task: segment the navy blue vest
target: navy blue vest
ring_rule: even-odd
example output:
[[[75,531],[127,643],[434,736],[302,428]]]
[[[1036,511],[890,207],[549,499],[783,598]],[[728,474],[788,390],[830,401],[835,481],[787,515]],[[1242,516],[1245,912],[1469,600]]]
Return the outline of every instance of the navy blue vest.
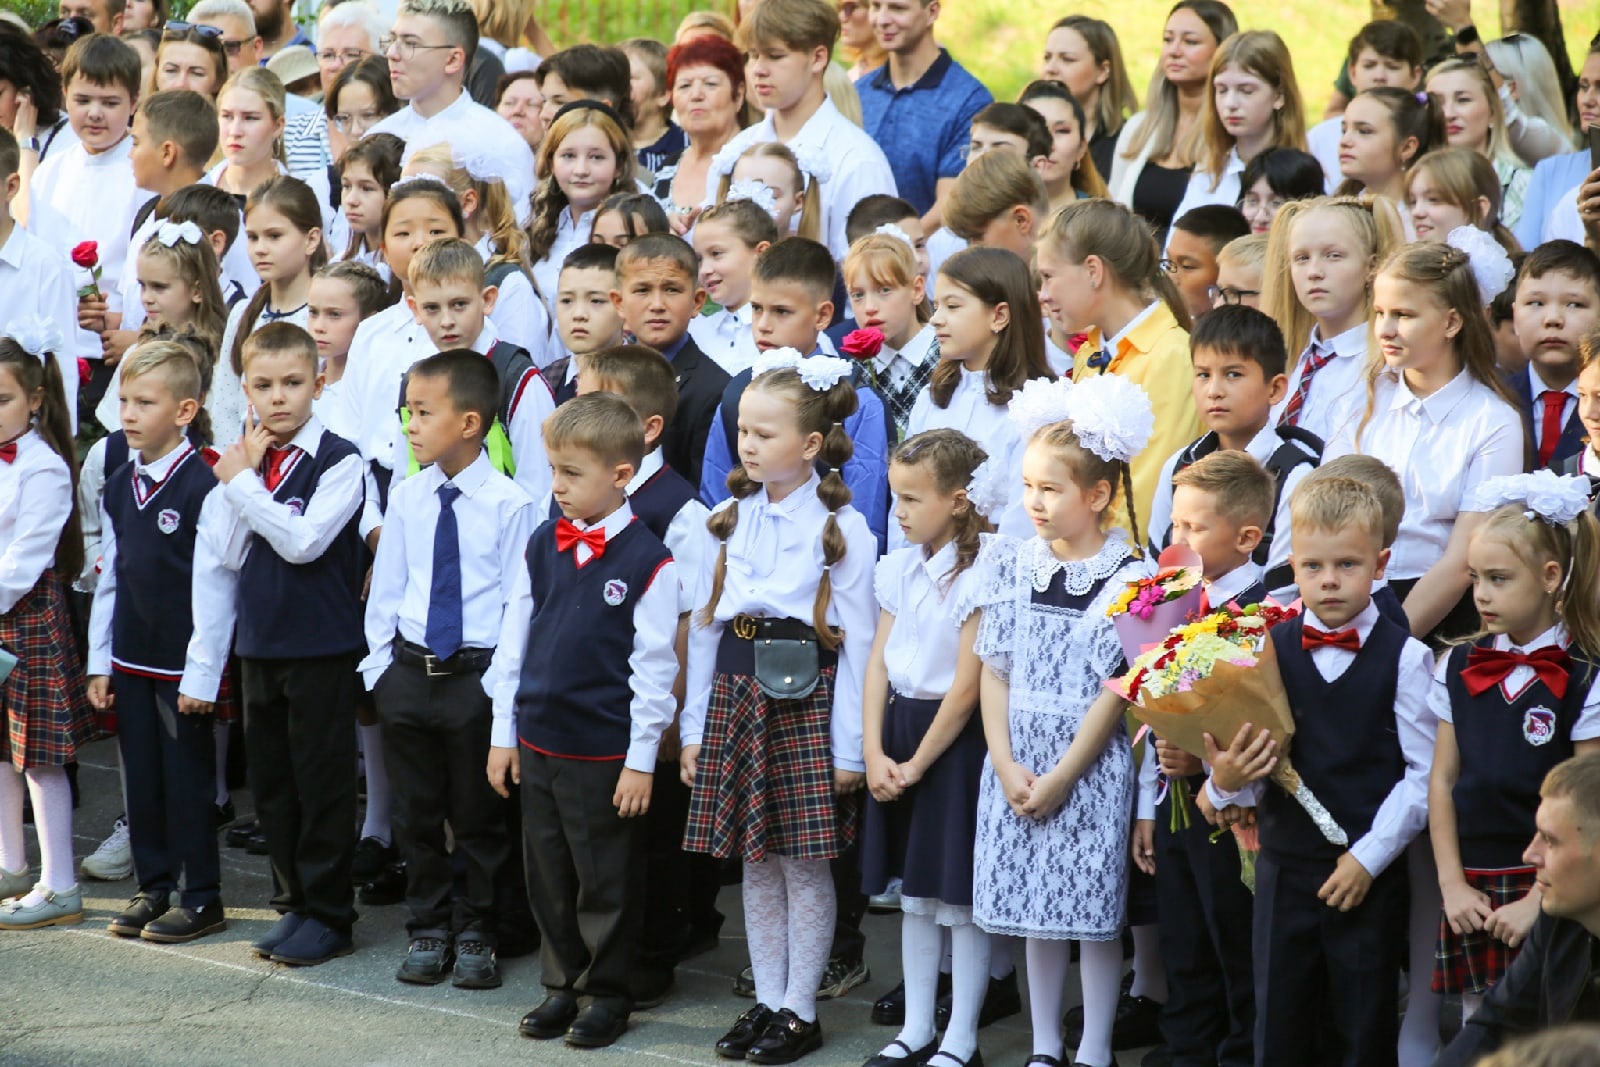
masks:
[[[1543,777],[1556,764],[1572,756],[1574,749],[1571,734],[1594,676],[1594,665],[1575,658],[1565,698],[1559,700],[1537,678],[1509,705],[1497,684],[1476,697],[1469,695],[1460,675],[1472,646],[1460,644],[1450,651],[1447,683],[1456,742],[1460,755],[1459,774],[1453,793],[1462,863],[1467,868],[1489,870],[1523,866],[1522,854],[1535,832],[1535,817]],[[1492,648],[1493,637],[1485,637],[1479,644]]]
[[[306,564],[288,564],[263,537],[254,537],[239,578],[239,607],[235,646],[240,656],[265,659],[300,659],[353,653],[365,650],[361,590],[364,574],[363,542],[358,532],[359,508],[320,557]],[[305,512],[325,472],[348,457],[360,455],[355,445],[325,429],[314,456],[303,452],[272,495],[276,501]]]
[[[657,537],[664,542],[670,525],[679,512],[688,502],[698,499],[698,495],[688,481],[668,466],[664,466],[627,499],[636,517]],[[564,516],[552,495],[548,518],[554,520]]]
[[[525,555],[531,579],[535,610],[529,631],[516,700],[518,730],[522,744],[552,755],[586,759],[613,759],[625,757],[630,741],[632,697],[629,663],[634,644],[634,612],[639,600],[671,554],[643,521],[633,521],[606,543],[604,555],[576,566],[575,548],[559,553],[555,545],[556,519],[543,523],[531,537]]]
[[[1352,663],[1337,680],[1326,682],[1301,644],[1303,615],[1273,626],[1271,634],[1296,729],[1289,757],[1302,779],[1354,843],[1370,830],[1376,811],[1406,771],[1394,713],[1400,655],[1410,635],[1381,615]],[[1280,787],[1264,791],[1259,808],[1261,848],[1274,859],[1322,864],[1336,861],[1343,849],[1328,842],[1295,799]]]
[[[137,464],[126,459],[109,475],[102,499],[116,536],[117,556],[115,568],[116,595],[112,624],[112,660],[120,671],[176,681],[182,676],[193,625],[191,594],[194,548],[201,509],[206,496],[219,485],[204,454],[190,450],[141,506],[135,486]]]
[[[130,451],[124,431],[119,429],[108,434],[105,440],[103,475],[106,484],[109,484],[110,476],[126,463],[130,457]]]

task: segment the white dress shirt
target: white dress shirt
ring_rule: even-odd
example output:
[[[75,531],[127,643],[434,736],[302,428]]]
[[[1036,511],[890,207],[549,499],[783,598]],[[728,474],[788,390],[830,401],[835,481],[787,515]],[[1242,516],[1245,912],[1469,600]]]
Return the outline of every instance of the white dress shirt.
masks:
[[[70,263],[66,256],[18,225],[13,225],[11,234],[0,247],[0,294],[4,294],[4,322],[0,322],[0,328],[27,315],[38,314],[55,324],[66,342],[64,351],[53,354],[62,377],[66,397],[74,399],[67,406],[72,429],[76,433],[79,379],[77,357],[99,356],[98,336],[92,349],[82,342],[77,326],[77,296]]]
[[[1343,118],[1341,114],[1319,122],[1306,132],[1307,150],[1321,164],[1325,178],[1325,189],[1330,193],[1344,180],[1339,160],[1339,145],[1343,132]]]
[[[725,624],[739,614],[811,621],[822,568],[821,534],[829,513],[816,494],[820,479],[814,474],[780,502],[770,502],[765,487],[749,497],[724,501],[716,510],[737,506],[740,518],[726,545],[726,579],[710,625],[691,623],[685,702],[679,725],[683,745],[701,744],[711,695],[717,649]],[[828,623],[845,631],[838,658],[831,729],[833,762],[836,768],[864,772],[861,709],[865,667],[874,639],[878,614],[871,576],[878,556],[876,538],[859,512],[848,506],[837,512],[837,522],[848,546],[844,557],[831,568],[832,594],[826,613]],[[709,600],[718,554],[710,554],[701,568],[695,602],[704,606]]]
[[[482,452],[470,465],[449,480],[435,464],[393,488],[385,532],[378,545],[365,612],[365,629],[370,653],[358,666],[370,691],[393,661],[395,636],[417,645],[425,645],[432,584],[434,537],[440,512],[438,488],[449,483],[462,491],[452,506],[460,533],[462,649],[493,649],[500,638],[503,606],[512,598],[519,572],[526,572],[524,557],[532,531],[540,524],[532,501],[521,488],[495,471],[486,453]],[[494,692],[493,680],[485,677],[484,690]]]
[[[268,304],[261,315],[251,324],[243,323],[247,302],[239,302],[230,312],[218,358],[214,367],[212,387],[206,398],[206,406],[212,417],[214,445],[218,450],[224,449],[242,434],[249,405],[245,396],[241,377],[234,370],[230,354],[235,337],[243,329],[246,336],[270,322],[286,322],[309,329],[309,305],[305,304],[280,315]]]
[[[736,376],[753,365],[759,353],[753,337],[753,307],[747,300],[743,306],[735,310],[722,308],[710,314],[696,316],[689,324],[688,331],[698,347],[731,376]]]
[[[821,230],[836,262],[842,262],[850,249],[846,226],[848,214],[860,200],[872,194],[898,195],[893,173],[882,150],[866,131],[843,116],[831,100],[825,98],[817,109],[785,144],[798,154],[812,154],[831,163],[832,173],[820,183]],[[769,112],[761,122],[742,131],[721,151],[735,157],[754,144],[781,140],[775,130],[775,115]],[[704,206],[711,206],[715,196],[708,196]]]
[[[1559,422],[1563,430],[1577,408],[1578,400],[1576,380],[1571,381],[1562,389],[1554,390],[1544,382],[1538,373],[1536,366],[1530,361],[1527,371],[1532,402],[1530,410],[1532,426],[1533,443],[1536,449],[1543,444],[1543,430],[1544,394],[1553,391],[1566,394]]]
[[[1277,426],[1290,399],[1294,395],[1317,345],[1331,345],[1336,355],[1315,372],[1311,382],[1309,394],[1300,412],[1297,425],[1328,443],[1342,430],[1359,419],[1365,406],[1366,392],[1363,377],[1365,371],[1368,324],[1364,321],[1327,341],[1322,340],[1320,327],[1314,327],[1307,346],[1290,370],[1284,399],[1271,408],[1268,425]]]
[[[91,445],[79,469],[77,492],[81,529],[85,550],[84,567],[73,587],[79,591],[92,594],[97,586],[100,566],[101,518],[101,500],[109,471],[105,470],[106,437],[101,437]]]
[[[548,254],[532,265],[533,278],[550,316],[555,315],[561,268],[566,257],[577,248],[589,242],[597,208],[584,212],[575,220],[569,206],[560,210],[556,234]]]
[[[1014,497],[1000,514],[990,517],[1002,534],[1020,537],[1036,537],[1036,531],[1026,516],[1021,500],[1021,468],[1024,445],[1014,423],[1008,417],[1009,407],[993,404],[987,397],[988,371],[970,371],[963,367],[957,384],[946,407],[940,408],[933,401],[930,387],[923,387],[907,420],[906,434],[907,438],[929,429],[952,428],[967,435],[1008,470]],[[903,534],[896,523],[890,522],[888,533],[888,547],[893,550],[904,546]],[[891,492],[890,515],[896,505]]]
[[[489,318],[495,324],[499,337],[527,350],[538,368],[545,366],[555,358],[547,351],[551,344],[552,324],[551,314],[545,303],[536,292],[528,274],[518,269],[510,272],[498,283],[496,301]],[[493,254],[488,235],[484,235],[475,246],[487,265]]]
[[[654,774],[660,738],[673,719],[677,704],[672,689],[679,670],[675,647],[678,621],[679,581],[674,564],[670,560],[656,572],[650,585],[640,596],[634,608],[634,638],[628,661],[630,687],[632,692],[630,741],[624,764],[630,770]],[[537,610],[529,570],[526,564],[517,567],[516,583],[507,602],[495,656],[485,682],[493,678],[493,718],[491,746],[517,747],[516,698],[532,620]],[[593,526],[603,529],[608,543],[636,519],[627,502]],[[592,558],[593,551],[581,541],[572,547],[575,565],[582,566]],[[573,521],[580,531],[592,528],[589,524]],[[559,672],[559,664],[548,667]]]
[[[53,567],[58,543],[73,506],[71,476],[66,463],[35,430],[29,430],[16,440],[17,454],[13,462],[0,461],[0,616],[8,613],[36,586],[47,569]]]
[[[1235,148],[1229,151],[1220,175],[1204,172],[1197,166],[1192,173],[1184,195],[1172,216],[1174,226],[1188,211],[1202,206],[1213,205],[1234,206],[1240,198],[1240,187],[1244,164]],[[1172,227],[1168,228],[1167,241],[1170,245]]]
[[[346,374],[352,403],[360,422],[360,435],[353,440],[360,448],[365,459],[392,469],[400,384],[406,371],[418,360],[437,350],[403,300],[362,321],[357,328],[347,358]]]
[[[1522,473],[1524,462],[1524,430],[1521,415],[1498,394],[1463,370],[1450,382],[1425,398],[1416,398],[1400,375],[1386,370],[1376,382],[1372,417],[1356,442],[1354,425],[1327,445],[1325,460],[1358,451],[1384,460],[1401,479],[1406,505],[1387,571],[1389,581],[1419,578],[1442,558],[1463,504],[1479,484],[1490,478]]]
[[[961,626],[950,607],[969,599],[959,594],[958,587],[971,580],[972,567],[951,581],[949,576],[957,562],[957,546],[951,541],[929,558],[923,545],[912,545],[893,551],[876,563],[874,585],[878,606],[895,618],[883,651],[889,686],[896,693],[912,699],[941,700],[954,684],[960,645]]]
[[[89,644],[86,675],[110,675],[113,665],[147,673],[156,669],[146,665],[125,663],[114,658],[113,651],[113,623],[115,610],[117,545],[115,527],[102,503],[98,509],[101,530],[100,549],[103,571],[95,587],[89,626]],[[179,694],[208,703],[215,702],[221,681],[220,662],[203,663],[187,662],[178,684]],[[203,462],[190,442],[186,439],[164,457],[146,465],[135,453],[133,477],[148,476],[158,485],[147,502],[155,503],[167,478],[182,461]],[[191,581],[191,604],[209,618],[228,612],[228,605],[217,601],[232,594],[228,585]],[[219,495],[220,486],[209,495]]]
[[[1572,741],[1592,740],[1600,736],[1600,678],[1592,680],[1570,735]],[[1570,645],[1570,636],[1564,625],[1559,622],[1524,645],[1516,645],[1508,634],[1502,633],[1495,636],[1492,647],[1497,650],[1530,653],[1549,647],[1565,649]],[[1453,723],[1453,712],[1448,691],[1449,656],[1442,656],[1435,669],[1429,693],[1429,707],[1440,722]],[[1503,698],[1508,704],[1518,699],[1538,677],[1532,667],[1518,665],[1498,684]]]
[[[136,186],[130,161],[131,135],[99,155],[92,155],[79,143],[64,151],[51,153],[38,167],[30,181],[29,231],[65,257],[81,241],[96,241],[101,277],[98,284],[106,299],[108,312],[122,311],[121,279],[125,266],[132,222],[138,208],[151,195]],[[98,359],[103,351],[98,334],[79,329],[75,354]],[[75,286],[89,284],[88,270],[74,268]]]
[[[424,118],[411,104],[384,119],[367,132],[395,134],[406,142],[405,161],[422,149],[444,142],[460,147],[462,151],[494,156],[497,161],[495,169],[502,171],[497,177],[504,181],[520,225],[527,226],[531,220],[531,206],[535,187],[535,158],[527,143],[509,122],[495,112],[476,103],[463,88],[456,100],[432,116]]]

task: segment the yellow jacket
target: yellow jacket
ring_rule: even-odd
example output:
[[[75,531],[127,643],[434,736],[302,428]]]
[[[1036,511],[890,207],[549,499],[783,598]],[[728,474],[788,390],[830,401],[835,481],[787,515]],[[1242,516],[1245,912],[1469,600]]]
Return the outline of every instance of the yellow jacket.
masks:
[[[1158,300],[1120,341],[1107,369],[1141,386],[1150,397],[1156,422],[1148,446],[1130,462],[1138,528],[1132,529],[1120,493],[1113,509],[1113,523],[1131,534],[1135,545],[1148,545],[1146,528],[1158,478],[1166,459],[1199,436],[1203,429],[1192,398],[1192,369],[1188,333],[1180,327],[1165,303]],[[1078,382],[1103,371],[1089,366],[1090,357],[1100,352],[1105,345],[1098,327],[1092,328],[1075,355],[1073,379]]]

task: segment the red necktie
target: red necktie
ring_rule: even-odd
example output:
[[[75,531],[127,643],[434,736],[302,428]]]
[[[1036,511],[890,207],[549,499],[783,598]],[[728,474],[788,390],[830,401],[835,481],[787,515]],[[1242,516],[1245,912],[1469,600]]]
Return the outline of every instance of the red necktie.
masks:
[[[1348,629],[1331,632],[1325,632],[1309,625],[1304,625],[1302,629],[1302,649],[1307,651],[1327,647],[1341,648],[1352,652],[1358,652],[1360,648],[1360,640],[1358,632],[1354,629]]]
[[[1527,667],[1533,669],[1538,677],[1558,700],[1565,698],[1572,659],[1565,650],[1552,646],[1547,646],[1531,653],[1475,647],[1468,652],[1468,665],[1461,673],[1461,678],[1470,695],[1477,696],[1504,680],[1516,667]]]
[[[0,461],[4,461],[8,464],[14,462],[18,452],[18,447],[15,441],[0,445]]]
[[[1324,348],[1319,345],[1313,345],[1309,354],[1302,375],[1279,420],[1279,426],[1297,426],[1304,406],[1309,397],[1313,376],[1338,354],[1331,346]]]
[[[1539,398],[1543,404],[1543,411],[1537,455],[1539,467],[1547,467],[1558,445],[1563,429],[1563,416],[1568,396],[1564,391],[1548,390],[1541,393]]]
[[[1203,587],[1198,609],[1199,613],[1202,617],[1212,613],[1212,609],[1209,594],[1209,589]]]
[[[565,552],[580,543],[588,546],[596,559],[603,556],[606,545],[605,530],[601,527],[597,526],[581,532],[570,520],[563,518],[558,520],[555,530],[555,541],[558,552]]]
[[[285,474],[285,468],[291,456],[299,451],[297,447],[291,445],[281,448],[271,448],[267,450],[265,461],[264,484],[269,492],[274,492],[281,483]]]

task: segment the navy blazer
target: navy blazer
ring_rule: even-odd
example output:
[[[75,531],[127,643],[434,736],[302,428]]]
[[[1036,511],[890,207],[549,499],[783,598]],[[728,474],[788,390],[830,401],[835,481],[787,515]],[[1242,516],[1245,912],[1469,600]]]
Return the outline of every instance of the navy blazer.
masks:
[[[1529,374],[1534,373],[1531,368],[1502,376],[1515,398],[1524,422],[1526,438],[1536,460],[1538,449],[1535,428],[1536,420],[1542,419],[1542,405],[1540,411],[1535,412],[1535,399],[1532,394]],[[1585,432],[1575,403],[1547,467],[1559,472],[1565,460],[1580,453],[1584,447]]]

